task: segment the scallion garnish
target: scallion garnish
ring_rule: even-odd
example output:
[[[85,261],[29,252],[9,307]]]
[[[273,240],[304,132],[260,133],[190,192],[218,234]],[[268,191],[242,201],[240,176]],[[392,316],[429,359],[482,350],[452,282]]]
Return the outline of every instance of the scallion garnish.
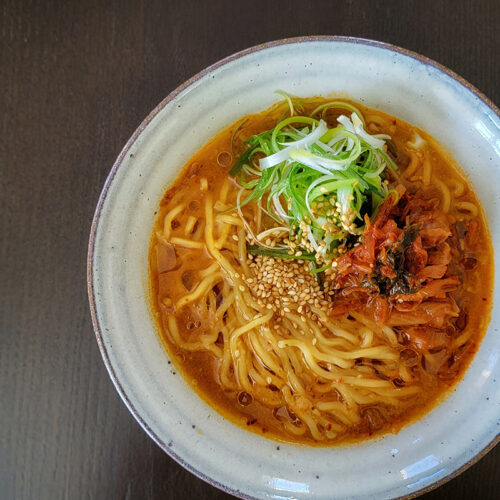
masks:
[[[305,260],[314,261],[315,257],[313,253],[306,253],[298,255],[292,253],[290,254],[288,250],[284,249],[274,249],[266,248],[256,245],[247,245],[247,252],[253,255],[260,255],[279,258],[283,258],[301,260]]]
[[[236,177],[243,189],[251,192],[239,201],[239,209],[249,202],[263,200],[269,214],[281,225],[289,227],[289,238],[283,239],[284,249],[274,250],[258,246],[248,246],[249,253],[286,258],[297,258],[316,261],[322,265],[317,272],[327,269],[329,264],[339,253],[349,234],[359,235],[363,232],[366,214],[372,216],[382,201],[388,196],[389,188],[383,178],[385,167],[398,168],[386,151],[390,136],[383,134],[370,135],[364,128],[365,123],[361,113],[354,105],[337,101],[323,104],[317,107],[310,116],[294,116],[294,100],[282,92],[290,109],[291,116],[282,120],[272,129],[251,137],[244,143],[246,147],[229,173]],[[338,116],[338,126],[330,128],[324,120],[325,112],[332,107],[350,111],[350,116]]]

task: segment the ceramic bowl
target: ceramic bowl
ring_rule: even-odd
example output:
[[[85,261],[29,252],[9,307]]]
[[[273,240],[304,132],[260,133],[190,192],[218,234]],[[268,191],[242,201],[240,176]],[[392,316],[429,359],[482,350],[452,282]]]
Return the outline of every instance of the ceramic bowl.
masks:
[[[448,398],[422,419],[396,434],[350,446],[319,448],[279,443],[253,434],[228,422],[198,397],[174,369],[156,331],[148,302],[148,248],[156,210],[162,195],[190,157],[216,133],[246,114],[264,109],[280,98],[273,91],[280,89],[299,96],[340,94],[404,119],[431,133],[468,173],[486,212],[497,259],[500,246],[500,197],[497,186],[500,157],[500,122],[498,109],[467,82],[440,65],[414,53],[379,42],[341,37],[316,37],[277,41],[248,49],[211,66],[178,88],[155,108],[129,140],[113,166],[100,197],[91,232],[88,260],[88,282],[91,310],[98,343],[111,379],[134,417],[158,445],[188,470],[215,486],[242,498],[353,498],[374,499],[414,496],[453,477],[480,457],[498,441],[500,426],[500,334],[498,271],[495,275],[495,305],[489,330],[465,376]]]

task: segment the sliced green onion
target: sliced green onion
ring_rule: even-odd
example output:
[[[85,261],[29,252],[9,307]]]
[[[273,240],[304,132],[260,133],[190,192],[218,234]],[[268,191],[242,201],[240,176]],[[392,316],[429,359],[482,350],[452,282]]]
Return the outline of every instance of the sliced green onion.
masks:
[[[248,118],[245,118],[236,126],[231,135],[231,141],[230,139],[231,147],[231,152],[233,159],[234,157],[234,141],[236,136],[238,132],[248,120]]]
[[[350,113],[356,113],[360,117],[363,122],[363,126],[366,126],[364,118],[362,114],[357,107],[348,103],[340,101],[333,101],[328,103],[320,105],[311,112],[311,116],[313,116],[322,110],[322,118],[324,118],[325,114],[328,109],[346,109],[352,112]]]
[[[249,148],[244,151],[236,163],[232,168],[229,173],[231,176],[235,176],[243,167],[244,165],[248,164],[249,159],[252,153],[257,147],[258,146],[254,146],[254,147]]]
[[[318,268],[316,266],[315,268],[311,270],[311,273],[315,274],[323,272],[332,267],[332,263],[330,263],[328,264]]]
[[[295,254],[288,254],[289,250],[283,249],[275,249],[264,248],[260,246],[254,245],[247,245],[247,252],[254,255],[260,255],[279,258],[314,261],[316,256],[312,253],[304,253],[299,256]]]
[[[239,184],[251,191],[242,202],[239,197],[237,207],[242,218],[241,207],[253,200],[260,203],[263,199],[268,209],[260,208],[281,226],[288,226],[290,239],[294,239],[302,255],[298,257],[289,248],[271,249],[266,244],[247,247],[250,253],[286,258],[299,258],[316,262],[316,255],[327,267],[333,258],[336,247],[344,243],[348,234],[359,234],[364,230],[364,214],[372,217],[390,192],[382,177],[387,166],[394,170],[398,167],[383,148],[391,138],[383,134],[371,135],[363,129],[365,122],[359,110],[348,103],[334,101],[317,107],[312,114],[324,113],[332,107],[351,111],[351,118],[341,115],[338,119],[339,125],[330,129],[323,119],[317,120],[309,116],[291,116],[278,122],[274,128],[256,135],[243,142],[247,147],[231,170],[231,175],[238,175]],[[292,114],[297,99],[283,93]],[[317,272],[327,268],[324,264]]]

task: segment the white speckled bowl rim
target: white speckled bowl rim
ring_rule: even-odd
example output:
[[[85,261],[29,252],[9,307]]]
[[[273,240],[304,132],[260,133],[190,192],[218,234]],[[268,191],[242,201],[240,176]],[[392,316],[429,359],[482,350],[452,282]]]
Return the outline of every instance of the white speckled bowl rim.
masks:
[[[120,340],[109,326],[115,321],[107,315],[107,304],[116,299],[116,294],[100,279],[110,256],[98,253],[103,249],[98,246],[105,230],[112,231],[108,212],[104,213],[110,190],[116,187],[118,173],[132,168],[127,160],[140,151],[142,134],[162,110],[179,102],[191,90],[230,69],[231,64],[260,53],[264,56],[271,51],[285,47],[295,50],[300,59],[301,48],[315,44],[320,48],[326,43],[332,51],[347,46],[355,52],[357,47],[373,51],[374,56],[386,57],[388,52],[395,57],[394,63],[410,65],[451,86],[459,98],[469,102],[486,121],[487,127],[479,132],[492,146],[493,154],[483,171],[495,174],[498,169],[500,150],[499,109],[476,89],[462,78],[436,62],[412,52],[385,43],[349,37],[317,36],[281,40],[260,45],[240,52],[218,62],[201,72],[176,89],[156,107],[133,134],[118,157],[106,181],[97,206],[91,230],[88,255],[88,292],[93,324],[101,354],[114,385],[128,408],[142,427],[164,451],[191,472],[216,487],[242,498],[334,498],[335,484],[323,476],[315,485],[313,476],[302,479],[290,462],[285,464],[285,473],[275,477],[260,471],[261,475],[246,482],[242,479],[238,482],[220,461],[214,468],[213,463],[204,462],[190,449],[198,446],[202,449],[194,429],[188,437],[193,443],[190,448],[176,448],[174,441],[180,439],[179,429],[169,428],[170,422],[163,422],[163,427],[151,422],[146,406],[147,395],[135,393],[126,376],[134,367],[123,364],[113,351],[112,338]],[[454,450],[447,467],[439,454],[430,453],[422,459],[396,471],[401,477],[394,475],[379,486],[383,477],[372,477],[364,467],[359,472],[359,484],[348,491],[339,487],[341,498],[378,498],[415,497],[440,485],[459,474],[478,460],[499,441],[499,385],[486,397],[498,410],[488,413],[490,420],[483,424],[474,419],[471,431],[472,444],[461,443],[459,450]],[[411,429],[422,426],[429,416],[402,431],[397,435],[349,447],[315,449],[275,442],[247,432],[227,422],[198,399],[198,410],[202,407],[229,434],[270,455],[271,463],[287,460],[286,456],[333,456],[338,459],[354,450],[366,450],[366,456],[382,442],[397,443],[402,435],[411,434]],[[483,343],[464,380],[483,373],[486,382],[468,387],[480,392],[493,375],[499,376],[499,344],[496,340],[487,346]],[[234,463],[255,473],[259,469],[242,450],[239,456],[234,456]],[[484,203],[495,245],[500,239],[496,233],[495,217],[490,215],[499,208],[490,208]],[[491,195],[486,182],[474,181],[475,191]],[[391,458],[386,453],[379,458],[391,470]],[[487,339],[493,336],[497,321],[491,322]],[[142,300],[147,299],[147,290],[143,288],[137,296]],[[405,450],[393,448],[392,460]],[[294,87],[283,84],[279,87],[293,93]],[[414,121],[394,111],[395,115],[419,125]],[[437,408],[451,403],[452,395]],[[151,316],[148,332],[155,330]],[[192,431],[184,424],[182,432],[187,434]],[[265,108],[269,103],[254,107],[255,111]],[[484,363],[489,360],[488,367],[477,367],[478,363]],[[446,145],[446,140],[428,130]],[[227,451],[221,446],[220,453],[227,457]],[[421,438],[418,431],[411,437]],[[154,401],[153,405],[161,405],[162,401]],[[164,192],[167,182],[158,191]],[[372,102],[367,102],[369,106],[378,107]],[[188,154],[187,159],[195,152],[196,148]],[[279,448],[279,454],[270,451]],[[338,485],[342,474],[336,478]],[[318,94],[314,91],[304,95]],[[225,125],[235,121],[231,118]],[[167,386],[173,379],[169,376]],[[165,352],[165,367],[168,358]],[[487,368],[490,375],[484,375]]]

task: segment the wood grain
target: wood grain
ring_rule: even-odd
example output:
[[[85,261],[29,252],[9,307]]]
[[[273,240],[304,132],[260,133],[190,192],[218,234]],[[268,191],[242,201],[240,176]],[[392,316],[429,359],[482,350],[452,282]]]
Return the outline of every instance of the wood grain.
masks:
[[[150,110],[175,87],[211,63],[234,52],[264,41],[307,34],[343,34],[383,40],[420,52],[448,66],[474,84],[495,102],[500,103],[499,37],[500,11],[498,1],[310,1],[270,2],[262,1],[172,2],[158,1],[55,1],[3,0],[0,4],[0,81],[2,90],[0,144],[0,270],[0,387],[2,398],[0,410],[0,498],[5,499],[118,499],[231,498],[187,473],[159,449],[139,427],[120,400],[107,375],[92,330],[86,294],[86,252],[91,219],[104,180],[121,147]],[[500,480],[500,449],[496,449],[459,477],[430,494],[426,498],[495,498]]]

